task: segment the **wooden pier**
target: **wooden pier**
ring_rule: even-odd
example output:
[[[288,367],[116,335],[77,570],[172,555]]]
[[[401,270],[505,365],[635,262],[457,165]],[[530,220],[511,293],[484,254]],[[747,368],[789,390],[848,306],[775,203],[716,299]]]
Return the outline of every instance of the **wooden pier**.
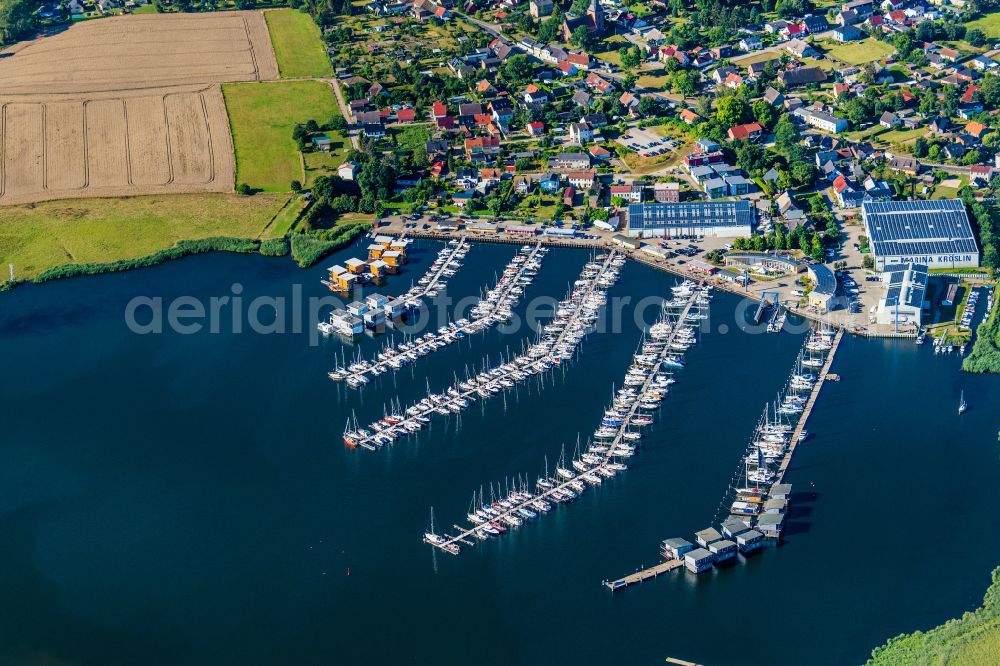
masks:
[[[612,581],[604,581],[604,585],[612,590],[618,589],[642,582],[650,578],[654,578],[659,575],[683,567],[683,561],[679,559],[672,559]]]
[[[799,443],[799,439],[803,431],[823,385],[827,378],[839,345],[844,334],[844,329],[839,329],[835,335],[822,367],[812,388],[808,399],[794,429],[789,446],[776,473],[776,479],[772,486],[783,483],[784,477],[794,453]]]

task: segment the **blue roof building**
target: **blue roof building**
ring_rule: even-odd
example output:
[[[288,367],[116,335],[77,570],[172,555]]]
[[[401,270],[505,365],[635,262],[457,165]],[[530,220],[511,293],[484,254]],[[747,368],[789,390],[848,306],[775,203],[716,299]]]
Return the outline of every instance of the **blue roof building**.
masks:
[[[866,202],[862,204],[862,216],[875,260],[875,268],[880,271],[891,265],[911,263],[924,264],[931,268],[978,267],[980,262],[980,253],[963,202],[957,198],[947,200]]]
[[[730,201],[632,204],[628,208],[628,218],[626,229],[627,235],[646,238],[653,237],[739,237],[750,236],[754,222],[754,212],[749,202],[744,200]]]

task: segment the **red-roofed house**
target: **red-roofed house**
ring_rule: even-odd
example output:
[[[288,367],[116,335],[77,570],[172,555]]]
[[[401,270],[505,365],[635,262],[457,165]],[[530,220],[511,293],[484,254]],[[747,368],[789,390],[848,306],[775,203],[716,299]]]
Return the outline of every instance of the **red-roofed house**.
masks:
[[[763,127],[757,122],[739,125],[729,128],[727,133],[730,140],[745,140],[754,141],[760,138],[764,132]]]
[[[692,125],[699,119],[698,115],[689,109],[682,109],[679,114],[679,116],[687,125]]]
[[[980,138],[988,131],[988,127],[976,121],[972,121],[967,124],[965,128],[965,132],[976,138]]]
[[[397,113],[397,121],[400,123],[410,123],[415,121],[415,109],[411,108],[402,108]]]
[[[465,140],[465,148],[467,156],[471,160],[485,160],[494,157],[500,153],[500,142],[499,138],[493,137],[478,137]]]
[[[540,121],[535,121],[528,124],[527,128],[530,135],[534,137],[541,136],[544,132],[544,123]]]
[[[582,53],[568,53],[565,60],[573,64],[580,70],[589,70],[591,59],[589,55],[581,52]]]
[[[736,89],[740,87],[743,83],[743,77],[735,73],[731,73],[726,76],[725,82],[725,86],[732,89]]]
[[[585,81],[588,86],[597,92],[601,94],[607,93],[612,87],[611,83],[601,77],[595,73],[589,73],[587,76]]]
[[[432,117],[436,120],[447,116],[447,107],[443,102],[437,101],[432,104]]]

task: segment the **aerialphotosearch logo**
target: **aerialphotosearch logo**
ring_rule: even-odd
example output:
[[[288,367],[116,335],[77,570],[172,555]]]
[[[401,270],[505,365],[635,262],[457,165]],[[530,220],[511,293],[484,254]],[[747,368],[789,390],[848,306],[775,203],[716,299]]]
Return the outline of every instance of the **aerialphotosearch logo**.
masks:
[[[243,284],[233,282],[227,294],[205,298],[182,296],[166,299],[160,296],[136,296],[127,303],[124,314],[126,326],[136,335],[160,335],[166,332],[182,335],[211,334],[308,335],[310,346],[318,345],[322,337],[317,324],[327,320],[331,311],[347,308],[349,302],[333,294],[304,297],[303,284],[292,284],[288,295],[261,295],[245,298]],[[475,296],[453,299],[446,293],[424,300],[420,308],[407,310],[405,316],[391,323],[393,330],[408,336],[420,336],[462,319],[474,320],[472,311],[481,301]],[[645,330],[660,318],[665,297],[656,295],[635,298],[627,295],[610,298],[593,326],[593,332],[619,334],[634,326]],[[496,329],[503,334],[518,334],[525,327],[535,333],[543,331],[565,304],[550,296],[538,296],[525,303],[521,315],[518,308]],[[757,303],[745,299],[735,308],[735,324],[745,332],[755,334],[767,331],[767,321],[752,323]],[[687,322],[703,333],[729,333],[730,325],[723,322],[714,327],[710,308],[703,308],[701,317]],[[785,331],[802,332],[808,328],[808,322],[786,323]],[[366,297],[360,290],[350,303],[364,303]]]

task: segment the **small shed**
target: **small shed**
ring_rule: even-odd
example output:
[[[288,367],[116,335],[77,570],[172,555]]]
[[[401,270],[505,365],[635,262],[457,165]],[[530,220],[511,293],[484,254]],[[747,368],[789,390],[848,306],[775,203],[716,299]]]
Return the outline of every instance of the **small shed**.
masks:
[[[763,512],[766,514],[784,514],[787,507],[787,502],[785,499],[777,498],[771,498],[766,501],[763,506]]]
[[[792,489],[792,484],[784,483],[776,484],[771,488],[770,494],[772,498],[784,499],[785,500],[790,500]]]
[[[381,259],[391,270],[397,269],[405,263],[405,255],[398,251],[391,250],[383,252]]]
[[[641,246],[641,242],[639,239],[630,237],[622,234],[615,234],[612,238],[613,242],[622,247],[633,250],[637,249]]]
[[[772,538],[778,538],[783,527],[784,518],[783,514],[766,513],[761,515],[758,519],[757,528],[763,535]]]

